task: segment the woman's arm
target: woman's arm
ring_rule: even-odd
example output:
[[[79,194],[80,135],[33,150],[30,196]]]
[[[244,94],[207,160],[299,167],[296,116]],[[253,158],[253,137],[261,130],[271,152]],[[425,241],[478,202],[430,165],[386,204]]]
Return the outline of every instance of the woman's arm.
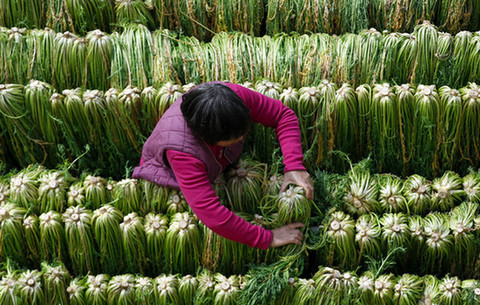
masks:
[[[236,215],[221,204],[219,199],[216,195],[208,179],[204,163],[189,154],[177,151],[167,150],[167,158],[178,182],[183,195],[193,211],[202,222],[215,233],[231,240],[245,244],[251,247],[266,249],[270,246],[273,238],[273,232],[249,223]]]
[[[310,177],[303,164],[303,156],[301,142],[300,130],[297,116],[291,109],[278,100],[273,99],[237,84],[226,83],[245,103],[250,110],[250,115],[253,122],[262,124],[268,127],[274,128],[278,138],[284,158],[285,170],[284,182],[282,186],[281,191],[285,190],[289,183],[297,184],[305,189],[307,199],[313,199],[313,186]]]

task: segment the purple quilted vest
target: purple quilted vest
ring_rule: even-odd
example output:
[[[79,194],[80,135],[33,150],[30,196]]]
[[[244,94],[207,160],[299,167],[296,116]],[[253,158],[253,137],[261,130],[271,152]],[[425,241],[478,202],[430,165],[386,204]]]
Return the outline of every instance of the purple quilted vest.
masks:
[[[138,179],[144,179],[162,186],[178,189],[180,189],[173,172],[168,163],[166,156],[166,150],[174,150],[184,152],[190,154],[201,161],[206,165],[207,172],[210,182],[214,182],[222,170],[221,166],[210,149],[205,141],[193,135],[186,123],[181,112],[180,106],[182,99],[180,96],[170,107],[161,118],[150,136],[144,144],[142,154],[143,164],[135,168],[132,177]],[[230,163],[234,163],[240,156],[243,146],[244,141],[225,147],[224,155]]]

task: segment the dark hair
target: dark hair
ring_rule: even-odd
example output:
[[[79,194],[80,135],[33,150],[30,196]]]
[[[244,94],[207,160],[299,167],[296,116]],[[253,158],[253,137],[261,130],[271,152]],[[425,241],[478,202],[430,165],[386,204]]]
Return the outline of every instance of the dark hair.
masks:
[[[208,83],[197,86],[186,93],[182,96],[181,110],[188,126],[196,136],[200,137],[210,144],[214,144],[220,141],[225,141],[241,137],[247,132],[251,120],[249,110],[245,104],[235,92],[226,85],[218,83],[208,84]]]

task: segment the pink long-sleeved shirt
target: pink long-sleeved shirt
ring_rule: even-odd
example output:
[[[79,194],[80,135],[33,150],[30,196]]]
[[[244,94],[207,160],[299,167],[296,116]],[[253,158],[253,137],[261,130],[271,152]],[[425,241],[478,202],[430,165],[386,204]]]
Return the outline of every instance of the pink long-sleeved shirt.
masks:
[[[167,158],[186,200],[197,217],[209,228],[217,234],[231,240],[262,249],[267,249],[272,241],[273,235],[271,231],[249,223],[236,215],[220,203],[208,178],[205,164],[190,154],[177,151],[167,150]],[[239,85],[226,83],[245,103],[249,109],[252,121],[275,129],[284,158],[285,172],[295,170],[305,170],[303,163],[303,158],[298,120],[294,112],[278,100],[273,99]],[[223,147],[211,146],[212,151],[223,168],[228,164],[221,154]]]

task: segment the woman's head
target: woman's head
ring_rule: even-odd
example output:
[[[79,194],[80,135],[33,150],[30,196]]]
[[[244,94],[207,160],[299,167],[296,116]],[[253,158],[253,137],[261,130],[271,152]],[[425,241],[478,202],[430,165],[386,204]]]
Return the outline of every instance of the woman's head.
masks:
[[[200,137],[208,143],[213,144],[223,141],[228,141],[239,138],[245,134],[250,124],[250,117],[249,110],[244,103],[232,89],[225,85],[218,83],[212,84],[204,84],[197,87],[184,94],[181,106],[181,110],[188,126],[196,136]]]

